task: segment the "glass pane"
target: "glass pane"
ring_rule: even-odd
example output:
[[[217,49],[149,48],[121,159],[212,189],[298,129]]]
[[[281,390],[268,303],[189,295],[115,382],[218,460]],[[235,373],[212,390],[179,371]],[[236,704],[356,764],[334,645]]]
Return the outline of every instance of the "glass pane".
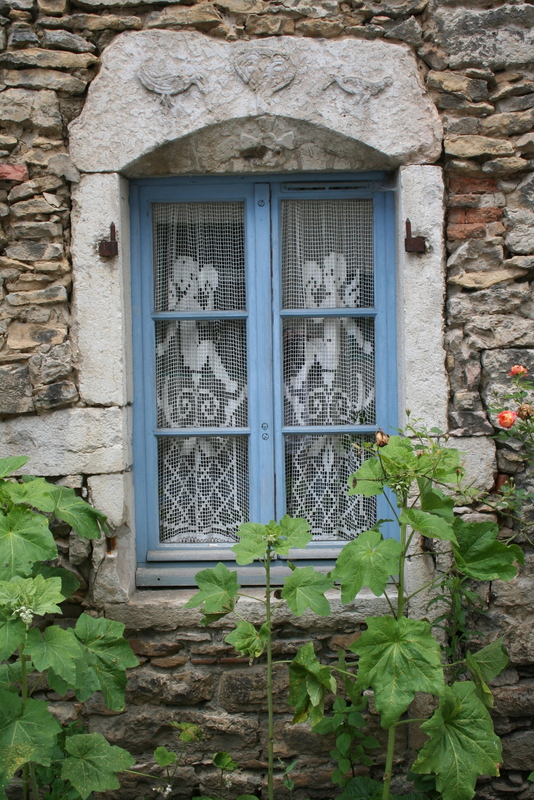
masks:
[[[371,200],[282,200],[282,265],[283,307],[299,309],[362,307],[369,308],[374,306],[373,269],[373,204]]]
[[[284,406],[284,420],[286,425],[308,425],[373,424],[375,420],[374,320],[366,318],[284,318],[283,323]]]
[[[155,277],[155,311],[242,310],[246,307],[245,290],[244,204],[239,202],[204,202],[200,203],[166,203],[153,205],[153,230]]]
[[[348,496],[347,478],[362,464],[364,451],[356,447],[372,437],[345,434],[341,435],[313,435],[289,435],[285,437],[285,450],[287,513],[294,517],[303,517],[308,520],[314,540],[350,540],[361,532],[370,528],[376,521],[376,497],[366,498],[360,495]]]
[[[236,531],[240,524],[248,520],[248,442],[245,436],[231,437],[201,437],[165,438],[158,441],[160,541],[164,543],[174,542],[189,543],[229,542],[233,544],[237,540]]]
[[[158,427],[169,428],[208,427],[247,427],[247,385],[246,320],[219,320],[213,321],[187,320],[156,323],[156,364],[157,420]]]

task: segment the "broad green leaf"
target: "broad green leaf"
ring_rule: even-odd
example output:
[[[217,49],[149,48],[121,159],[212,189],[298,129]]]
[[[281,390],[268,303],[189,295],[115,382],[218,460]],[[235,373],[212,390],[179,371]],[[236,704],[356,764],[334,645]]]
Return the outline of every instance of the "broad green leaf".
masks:
[[[75,661],[82,656],[82,650],[76,637],[71,629],[64,630],[56,626],[49,626],[42,635],[38,629],[31,629],[28,633],[26,651],[32,658],[34,665],[38,671],[43,672],[49,668],[53,668],[54,672],[68,682],[72,687],[75,683],[76,671]]]
[[[121,710],[124,706],[124,691],[127,679],[125,669],[135,667],[139,663],[129,644],[123,637],[124,624],[102,618],[95,619],[83,613],[79,618],[75,628],[76,635],[80,642],[86,646],[87,650],[83,657],[84,668],[81,674],[77,669],[76,694],[81,701],[86,700],[95,690],[95,675],[106,705],[113,710]]]
[[[213,765],[220,769],[224,771],[233,771],[237,768],[238,764],[232,758],[229,753],[223,751],[219,751],[213,755],[212,761]]]
[[[282,538],[277,541],[274,545],[274,550],[278,555],[287,556],[292,548],[296,549],[305,548],[308,543],[312,540],[312,536],[309,531],[309,524],[304,518],[292,518],[287,514],[280,520],[279,527]]]
[[[387,477],[378,458],[372,457],[365,460],[359,469],[349,477],[348,481],[349,487],[348,495],[355,495],[360,494],[366,497],[382,494]]]
[[[246,565],[252,563],[254,560],[262,558],[266,555],[267,549],[267,543],[265,537],[267,533],[267,526],[259,523],[244,523],[238,529],[237,534],[240,538],[239,542],[233,545],[232,549],[236,556],[236,560],[239,565]]]
[[[168,750],[164,746],[160,746],[155,749],[154,753],[154,757],[156,762],[159,766],[164,767],[169,766],[175,763],[177,759],[177,753]]]
[[[448,497],[439,489],[433,486],[431,481],[424,478],[419,478],[418,483],[420,494],[420,498],[421,510],[441,517],[451,524],[454,519],[454,501],[452,497]]]
[[[391,617],[366,618],[368,628],[349,649],[360,656],[357,685],[361,690],[371,687],[375,693],[375,704],[381,715],[382,726],[387,729],[405,712],[417,691],[438,694],[443,690],[444,682],[440,647],[432,635],[429,623],[401,617],[398,621]]]
[[[61,592],[64,598],[67,599],[79,588],[80,584],[76,577],[68,570],[61,567],[54,567],[43,565],[36,565],[32,571],[32,576],[42,575],[44,578],[59,577],[61,580]]]
[[[62,602],[64,598],[61,592],[61,578],[44,578],[39,574],[36,578],[23,578],[15,575],[10,581],[0,581],[0,607],[2,615],[6,616],[8,612],[12,613],[22,608],[26,609],[32,615],[42,615],[61,611],[58,604]]]
[[[310,642],[299,649],[289,668],[290,679],[289,696],[289,703],[295,707],[295,714],[293,722],[303,722],[309,717],[312,725],[318,724],[324,715],[324,699],[327,691],[336,692],[336,683],[330,672],[329,668],[320,664],[315,655],[313,644]]]
[[[95,509],[81,498],[76,495],[73,489],[62,487],[58,487],[58,494],[54,513],[56,517],[68,523],[76,532],[80,537],[92,539],[101,537],[101,526],[103,526],[106,520],[106,515]]]
[[[30,575],[34,561],[43,561],[57,557],[57,548],[51,532],[48,527],[48,518],[24,508],[15,508],[6,515],[0,515],[0,579],[8,579],[15,575]]]
[[[487,708],[493,708],[494,704],[494,699],[492,693],[482,675],[482,671],[477,663],[468,651],[465,660],[471,674],[471,678],[475,686],[476,695]]]
[[[83,800],[87,798],[91,792],[100,792],[116,789],[120,786],[116,774],[130,768],[134,764],[135,760],[127,751],[119,747],[110,745],[100,733],[72,735],[66,739],[65,747],[69,755],[63,762],[61,774],[61,778],[69,780],[79,793]]]
[[[203,611],[207,614],[228,614],[233,610],[240,587],[237,580],[237,573],[228,569],[223,563],[218,563],[215,568],[206,569],[196,573],[195,580],[200,590],[186,603],[185,608],[192,608],[204,605]]]
[[[19,696],[12,692],[0,690],[0,706],[2,710],[0,717],[0,785],[11,779],[15,772],[25,763],[32,762],[49,766],[57,734],[61,731],[60,725],[47,709],[47,702],[29,699],[23,703]]]
[[[523,554],[520,548],[516,545],[507,545],[497,540],[498,532],[498,527],[496,523],[490,522],[475,522],[465,523],[457,516],[454,524],[457,540],[457,545],[454,550],[458,570],[469,577],[479,580],[488,581],[499,579],[505,581],[511,580],[518,574],[514,562],[524,563]]]
[[[495,734],[489,713],[476,695],[474,684],[468,681],[456,683],[445,688],[438,708],[430,719],[420,726],[430,738],[425,744],[412,768],[413,772],[425,774],[436,773],[436,785],[444,800],[470,800],[474,797],[476,780],[480,774],[498,776],[501,757],[501,743]]]
[[[509,658],[503,643],[504,639],[500,638],[475,653],[469,653],[473,661],[477,663],[484,681],[490,681],[497,677],[506,667],[509,662]]]
[[[450,524],[441,516],[412,508],[413,509],[405,509],[400,516],[400,522],[408,525],[414,530],[429,538],[434,538],[451,542],[456,545],[456,536],[452,525]]]
[[[350,780],[337,800],[374,800],[378,793],[381,794],[383,786],[382,784],[369,778],[360,776]]]
[[[18,470],[28,462],[29,457],[23,456],[18,456],[16,457],[9,457],[0,459],[0,478],[3,478]]]
[[[35,478],[31,480],[23,483],[12,482],[4,485],[3,490],[7,493],[14,504],[24,504],[37,509],[43,512],[50,513],[54,511],[59,490],[59,488],[48,482],[43,478]]]
[[[12,655],[25,640],[26,634],[26,626],[19,617],[14,619],[0,620],[0,661],[4,661]]]
[[[251,660],[262,655],[268,635],[268,628],[266,624],[262,625],[259,630],[253,625],[247,621],[240,619],[236,627],[225,639],[226,642],[233,645],[237,652],[249,656]]]
[[[14,691],[18,693],[18,688],[17,684],[21,681],[21,662],[18,661],[11,664],[8,663],[0,664],[0,690],[9,691]]]
[[[320,572],[316,572],[312,566],[296,569],[286,578],[281,594],[282,598],[286,601],[291,611],[297,616],[301,616],[308,607],[317,615],[324,616],[330,615],[330,605],[324,594],[334,584],[327,576]]]
[[[394,539],[383,540],[381,534],[375,530],[369,530],[362,533],[354,540],[345,545],[337,559],[335,568],[332,573],[332,579],[341,583],[341,598],[343,603],[348,603],[352,601],[364,586],[369,586],[372,592],[377,596],[382,595],[385,589],[390,576],[398,573],[401,545]]]

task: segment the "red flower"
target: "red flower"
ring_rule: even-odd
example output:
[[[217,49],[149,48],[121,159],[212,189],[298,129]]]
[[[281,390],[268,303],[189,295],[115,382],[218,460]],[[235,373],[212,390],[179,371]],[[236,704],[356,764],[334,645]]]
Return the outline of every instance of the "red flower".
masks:
[[[508,429],[512,427],[516,421],[517,415],[515,411],[509,410],[504,410],[497,415],[497,420],[500,427]]]
[[[510,376],[518,376],[523,377],[527,375],[528,371],[526,367],[522,365],[517,364],[513,366],[508,374]]]

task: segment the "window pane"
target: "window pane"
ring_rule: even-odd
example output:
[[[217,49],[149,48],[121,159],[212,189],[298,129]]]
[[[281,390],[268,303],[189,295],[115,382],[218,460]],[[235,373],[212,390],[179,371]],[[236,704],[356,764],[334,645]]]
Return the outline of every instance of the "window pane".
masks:
[[[153,228],[155,283],[155,311],[243,310],[246,306],[245,290],[244,204],[239,202],[204,202],[200,203],[166,203],[153,205]]]
[[[373,204],[371,200],[282,200],[282,264],[283,308],[314,308],[374,307],[373,270]]]
[[[344,434],[340,435],[289,435],[285,437],[285,452],[287,513],[294,517],[304,517],[309,523],[315,541],[344,540],[352,539],[359,533],[371,527],[376,521],[376,497],[366,498],[360,495],[347,496],[349,475],[358,469],[363,460],[363,451],[354,447],[373,437]]]
[[[375,418],[374,320],[367,318],[287,318],[283,320],[284,404],[284,420],[286,425],[307,425],[374,424]]]
[[[161,543],[177,542],[188,543],[231,542],[237,541],[236,531],[239,525],[248,520],[248,442],[245,436],[228,437],[197,437],[163,438],[158,441],[158,450],[160,538]]]
[[[208,427],[247,427],[247,385],[246,320],[219,320],[213,321],[187,320],[156,323],[156,363],[157,419],[158,427],[169,428]]]

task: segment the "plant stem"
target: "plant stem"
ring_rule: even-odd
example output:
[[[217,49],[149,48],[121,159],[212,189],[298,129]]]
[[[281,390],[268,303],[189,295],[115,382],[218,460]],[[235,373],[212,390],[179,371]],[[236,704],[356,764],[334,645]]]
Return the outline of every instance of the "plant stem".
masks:
[[[26,657],[24,653],[24,643],[19,648],[19,657],[21,665],[21,691],[23,704],[25,703],[28,697],[27,666],[26,661]],[[29,794],[30,779],[29,768],[29,763],[24,764],[22,769],[23,791],[23,800],[28,800]]]
[[[29,769],[31,781],[33,800],[39,800],[39,790],[36,777],[35,766],[34,764],[30,764]]]
[[[272,638],[270,570],[271,562],[271,549],[269,545],[267,551],[265,561],[266,583],[266,616],[267,638],[266,642],[267,660],[267,693],[268,715],[268,800],[274,800],[274,721],[273,704],[272,681],[273,672],[272,669]]]
[[[407,527],[405,523],[401,523],[400,528],[400,535],[401,553],[399,561],[399,576],[396,619],[399,620],[402,616],[404,611],[405,601],[404,593],[405,591],[405,568],[406,552],[409,545],[407,542]],[[388,741],[382,800],[390,800],[390,790],[395,747],[396,725],[392,725],[389,729],[388,734]],[[405,505],[403,503],[403,511]]]

